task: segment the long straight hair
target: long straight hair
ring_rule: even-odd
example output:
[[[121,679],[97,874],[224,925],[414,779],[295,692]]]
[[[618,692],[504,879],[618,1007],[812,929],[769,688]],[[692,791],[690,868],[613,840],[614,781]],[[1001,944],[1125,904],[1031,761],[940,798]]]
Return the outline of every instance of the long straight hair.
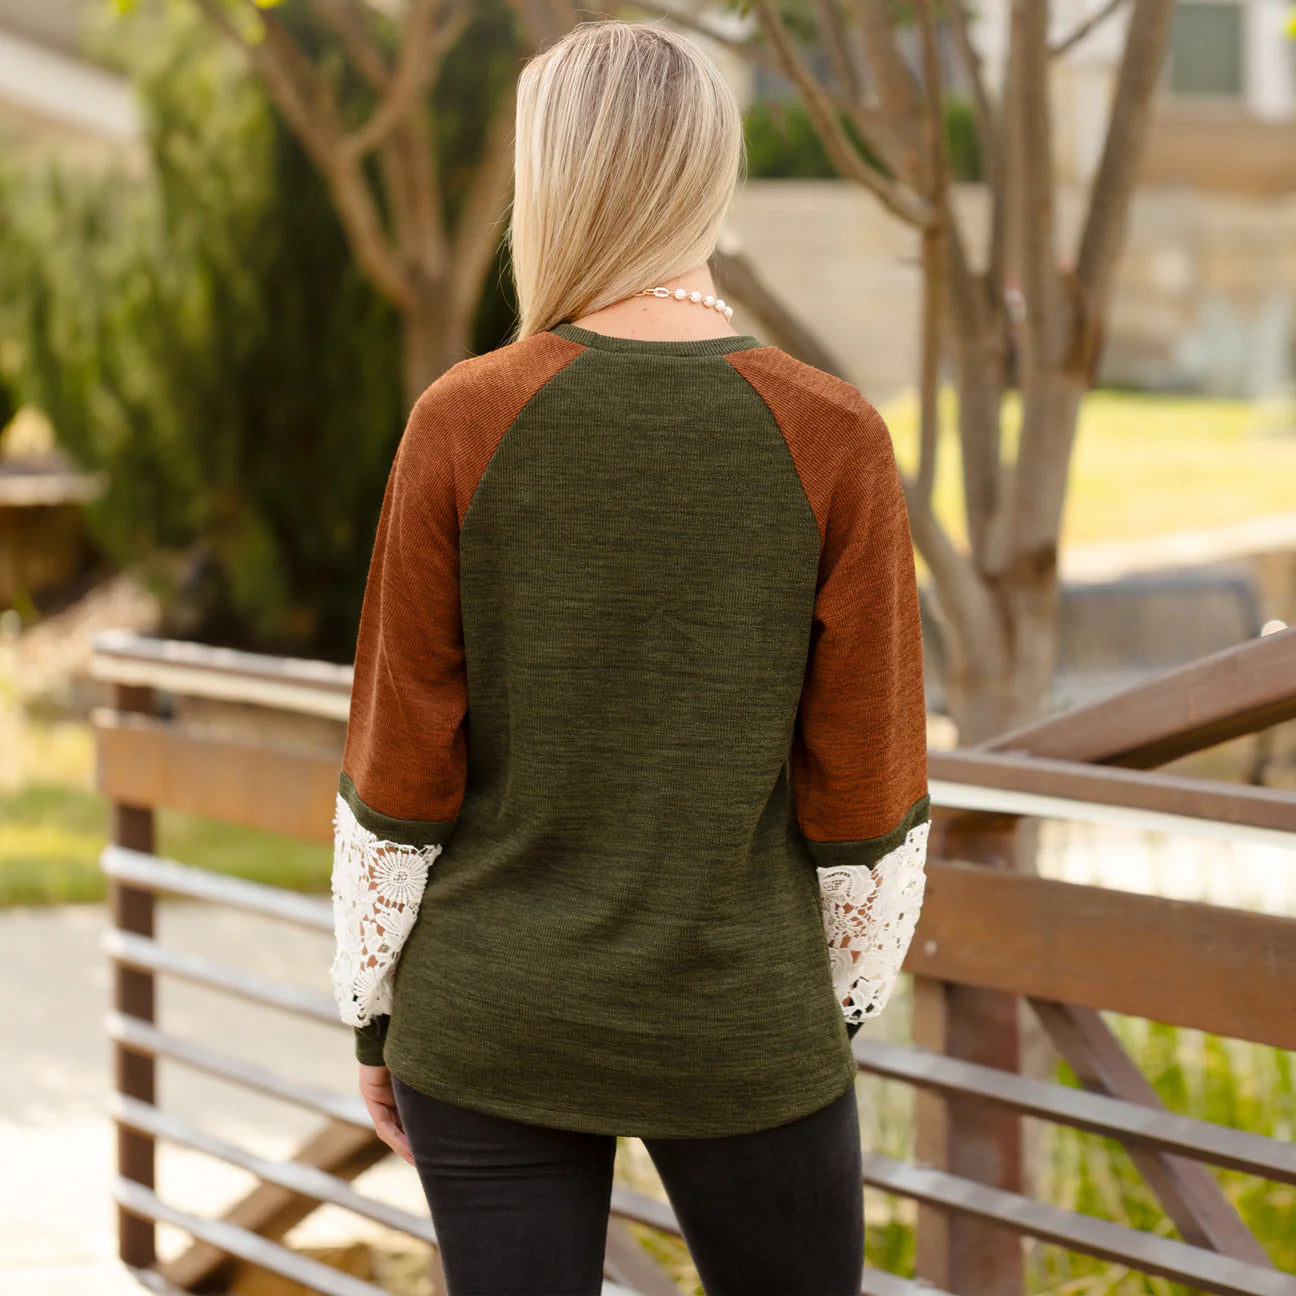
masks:
[[[519,77],[515,128],[514,184],[507,238],[520,318],[510,341],[517,341],[565,319],[585,315],[709,260],[739,182],[746,177],[747,159],[740,108],[723,74],[705,51],[684,36],[650,23],[611,19],[583,21],[527,62]]]

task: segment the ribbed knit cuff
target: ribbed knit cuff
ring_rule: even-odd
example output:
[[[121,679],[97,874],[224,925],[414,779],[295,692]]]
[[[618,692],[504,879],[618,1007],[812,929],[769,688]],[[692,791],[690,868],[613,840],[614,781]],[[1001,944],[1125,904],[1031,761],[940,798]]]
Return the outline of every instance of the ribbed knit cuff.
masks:
[[[379,1066],[386,1065],[383,1050],[390,1019],[387,1014],[373,1018],[366,1026],[353,1028],[355,1043],[355,1056],[361,1064]]]
[[[898,823],[885,834],[862,841],[821,841],[804,838],[815,865],[821,868],[862,867],[871,868],[902,845],[912,830],[930,819],[930,793],[925,793],[909,807]]]

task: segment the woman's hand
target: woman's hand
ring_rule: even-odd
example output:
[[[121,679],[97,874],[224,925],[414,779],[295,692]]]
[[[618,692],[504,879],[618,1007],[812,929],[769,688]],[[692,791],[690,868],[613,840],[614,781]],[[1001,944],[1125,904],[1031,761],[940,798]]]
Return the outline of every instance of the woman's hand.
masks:
[[[359,1067],[359,1084],[360,1092],[380,1140],[413,1166],[414,1158],[401,1124],[389,1069],[383,1065],[368,1065],[361,1063]]]

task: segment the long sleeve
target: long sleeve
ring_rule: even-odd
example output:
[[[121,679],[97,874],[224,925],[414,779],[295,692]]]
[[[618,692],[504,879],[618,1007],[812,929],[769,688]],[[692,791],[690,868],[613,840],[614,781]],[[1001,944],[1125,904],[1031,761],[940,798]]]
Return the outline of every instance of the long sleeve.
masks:
[[[865,402],[848,440],[827,504],[810,649],[789,762],[797,820],[816,865],[833,978],[850,1036],[885,1007],[914,932],[924,892],[929,806],[921,628],[914,559],[906,506],[889,432],[878,412]]]
[[[417,917],[432,866],[448,842],[462,801],[467,771],[465,663],[459,601],[459,529],[453,459],[431,389],[416,402],[396,453],[385,491],[361,610],[347,733],[335,809],[332,890],[336,948],[331,973],[340,1018],[355,1028],[355,1053],[360,1062],[380,1065],[392,1001],[392,983],[400,952]]]

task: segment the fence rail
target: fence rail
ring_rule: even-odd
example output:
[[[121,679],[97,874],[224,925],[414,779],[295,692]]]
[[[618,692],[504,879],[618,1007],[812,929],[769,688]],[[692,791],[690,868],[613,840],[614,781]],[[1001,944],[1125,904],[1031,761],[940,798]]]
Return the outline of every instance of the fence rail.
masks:
[[[930,752],[933,823],[924,909],[905,965],[914,982],[913,1046],[900,1047],[859,1035],[852,1046],[861,1070],[915,1088],[917,1158],[911,1164],[869,1154],[864,1182],[918,1203],[918,1278],[863,1270],[863,1296],[1019,1296],[1023,1289],[1022,1239],[1031,1237],[1210,1291],[1249,1296],[1296,1296],[1296,1277],[1278,1271],[1219,1187],[1212,1165],[1296,1185],[1296,1151],[1287,1143],[1168,1112],[1099,1014],[1103,1009],[1296,1050],[1296,919],[1059,881],[1015,868],[1018,825],[1031,815],[1191,831],[1296,847],[1296,794],[1154,772],[1149,767],[1296,716],[1296,629],[1264,637],[972,749]],[[165,946],[154,937],[155,896],[173,894],[326,933],[332,926],[330,902],[158,857],[153,813],[164,806],[316,842],[328,842],[352,672],[346,668],[111,632],[97,637],[93,673],[111,684],[113,705],[95,710],[99,786],[113,805],[112,843],[102,853],[114,922],[104,944],[113,969],[114,1002],[104,1024],[115,1054],[119,1255],[149,1291],[190,1292],[226,1280],[241,1263],[268,1269],[317,1292],[371,1296],[381,1289],[282,1246],[283,1234],[324,1203],[437,1245],[431,1221],[361,1195],[350,1182],[386,1155],[359,1099],[284,1076],[160,1028],[155,1021],[155,978],[173,976],[269,1009],[342,1026],[328,998]],[[1184,1240],[1165,1238],[1033,1200],[1022,1191],[1021,1119],[1025,1115],[1120,1141]],[[321,1127],[288,1161],[271,1161],[207,1134],[157,1106],[155,1069],[161,1059],[294,1104],[319,1116]],[[155,1153],[159,1139],[251,1172],[260,1184],[219,1220],[171,1207],[155,1191]],[[604,1290],[667,1296],[679,1290],[626,1229],[633,1222],[681,1237],[670,1205],[617,1184],[613,1194]],[[1024,1001],[1084,1086],[1072,1089],[1020,1073],[1019,1010]],[[158,1221],[182,1228],[194,1241],[178,1258],[161,1265],[154,1244]],[[240,723],[219,723],[225,707]]]

